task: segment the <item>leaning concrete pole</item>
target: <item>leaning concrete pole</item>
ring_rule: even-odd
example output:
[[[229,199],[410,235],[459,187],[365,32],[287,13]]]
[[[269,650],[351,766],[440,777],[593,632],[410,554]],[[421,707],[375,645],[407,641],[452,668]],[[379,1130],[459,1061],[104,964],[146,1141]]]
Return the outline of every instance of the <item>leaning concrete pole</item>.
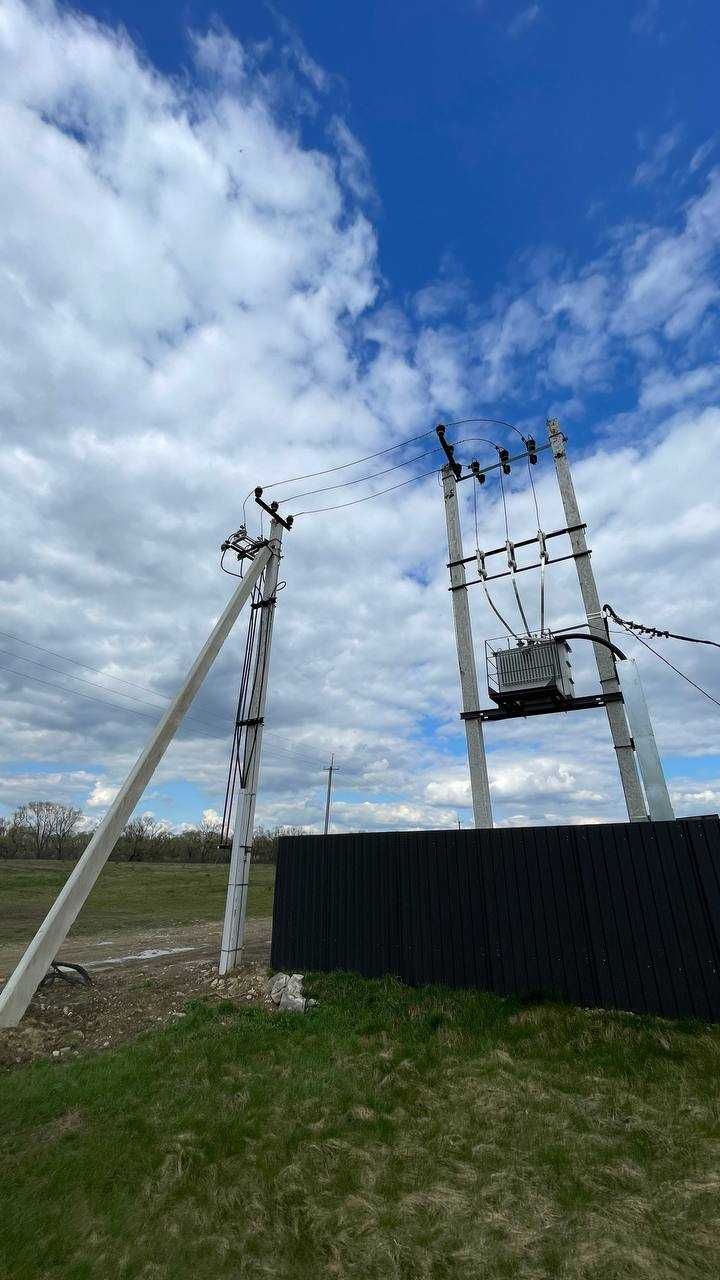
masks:
[[[565,447],[566,441],[557,419],[550,419],[547,424],[567,526],[572,530],[569,535],[590,634],[606,639],[606,632],[596,584],[583,528],[574,528],[582,523]],[[629,818],[633,821],[644,821],[648,817],[632,740],[623,703],[619,701],[606,703],[606,710],[616,755]],[[620,688],[613,656],[604,644],[593,645],[602,691],[608,693],[619,693]]]
[[[219,969],[220,974],[227,974],[241,962],[245,926],[256,800],[258,783],[271,642],[274,618],[283,526],[278,520],[273,520],[268,541],[272,555],[265,574],[262,598],[258,606],[261,610],[259,636],[252,679],[252,692],[248,709],[242,764],[243,784],[237,799]]]
[[[121,832],[176,732],[255,584],[273,554],[266,545],[257,553],[246,575],[237,588],[190,670],[182,687],[165,713],[76,866],[0,994],[0,1027],[13,1027],[18,1025],[40,982],[61,946],[94,885]]]
[[[463,559],[463,552],[456,479],[451,467],[447,464],[442,470],[449,557],[452,566],[450,570],[454,623],[460,677],[463,712],[479,712],[479,693],[464,563],[457,563]],[[465,721],[474,823],[475,828],[491,828],[493,824],[482,724],[479,718]]]

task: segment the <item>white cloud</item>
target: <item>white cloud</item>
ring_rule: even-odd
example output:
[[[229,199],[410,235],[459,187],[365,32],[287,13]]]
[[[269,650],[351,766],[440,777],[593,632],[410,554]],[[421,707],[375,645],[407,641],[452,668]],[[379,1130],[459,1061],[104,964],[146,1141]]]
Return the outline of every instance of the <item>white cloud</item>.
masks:
[[[120,787],[107,784],[105,780],[99,779],[96,780],[92,789],[85,802],[89,808],[106,808],[113,802]]]
[[[67,777],[85,760],[79,790],[92,810],[107,806],[142,746],[159,710],[122,697],[117,677],[172,695],[228,597],[229,583],[217,572],[218,544],[242,519],[242,498],[255,484],[326,469],[430,429],[436,415],[505,417],[507,403],[527,405],[528,425],[539,435],[544,412],[562,404],[602,593],[624,615],[698,635],[718,634],[716,484],[720,415],[710,404],[716,357],[714,257],[720,235],[720,175],[713,172],[669,225],[620,227],[593,261],[576,266],[557,254],[537,255],[512,284],[479,301],[464,287],[442,300],[443,271],[408,311],[379,282],[374,227],[357,205],[358,171],[348,167],[348,132],[331,128],[326,153],[305,144],[290,80],[295,54],[275,75],[272,51],[246,49],[218,30],[195,40],[202,78],[194,85],[173,82],[146,66],[127,39],[73,14],[6,1],[0,19],[1,173],[6,202],[0,233],[0,364],[3,628],[99,669],[108,692],[73,684],[67,664],[62,675],[3,658],[1,721],[6,761],[22,762],[2,800],[10,805],[42,789],[52,799],[75,793]],[[333,749],[340,763],[333,819],[337,827],[450,826],[469,809],[446,573],[442,499],[433,476],[372,503],[298,521],[286,541],[273,652],[259,821],[313,827],[322,819],[325,762]],[[623,813],[614,761],[603,717],[591,713],[491,727],[487,735],[497,814],[500,822],[598,820]],[[241,629],[228,644],[152,785],[187,782],[205,810],[221,808],[243,639]],[[720,733],[709,705],[648,656],[642,665],[662,750],[682,757],[720,753]],[[581,457],[575,427],[584,399],[613,383],[622,370],[630,408],[622,420],[597,417],[597,442]],[[576,622],[580,605],[570,566],[557,566],[548,583],[554,623]],[[479,540],[495,546],[503,528],[498,488],[488,483],[479,506]],[[535,529],[535,517],[525,477],[514,471],[508,486],[513,530]],[[718,686],[711,655],[668,646],[668,655],[701,683]],[[556,528],[562,516],[546,456],[536,470],[542,520]],[[474,597],[477,650],[498,625]],[[309,497],[302,505],[329,505],[348,496],[342,490]],[[589,656],[576,653],[578,677],[592,685]],[[315,483],[274,490],[279,498]],[[496,598],[513,608],[502,583]]]
[[[375,202],[377,198],[372,177],[368,156],[359,140],[340,117],[333,115],[328,126],[328,134],[337,148],[339,174],[342,182],[358,200],[366,202]]]
[[[10,810],[30,800],[51,798],[62,803],[73,803],[78,795],[84,792],[92,779],[91,775],[84,770],[56,770],[32,771],[26,770],[0,775],[0,803]]]

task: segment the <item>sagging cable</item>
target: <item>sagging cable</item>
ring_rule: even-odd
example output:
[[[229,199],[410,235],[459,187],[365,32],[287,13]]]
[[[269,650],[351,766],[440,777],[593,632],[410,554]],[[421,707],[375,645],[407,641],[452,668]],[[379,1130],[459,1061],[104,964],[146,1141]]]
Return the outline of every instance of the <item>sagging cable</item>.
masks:
[[[487,574],[485,563],[485,556],[483,552],[476,548],[478,575],[482,583],[486,598],[490,608],[511,636],[517,640],[521,639],[520,638],[494,604],[486,584]]]
[[[538,528],[537,535],[539,548],[540,570],[540,628],[541,636],[545,634],[545,568],[548,561],[548,555],[545,536],[542,531]]]
[[[520,595],[515,579],[517,568],[514,545],[512,541],[507,539],[506,543],[507,555],[507,560],[511,575],[511,580],[517,604],[525,631],[526,635],[530,637],[531,633],[522,603]]]

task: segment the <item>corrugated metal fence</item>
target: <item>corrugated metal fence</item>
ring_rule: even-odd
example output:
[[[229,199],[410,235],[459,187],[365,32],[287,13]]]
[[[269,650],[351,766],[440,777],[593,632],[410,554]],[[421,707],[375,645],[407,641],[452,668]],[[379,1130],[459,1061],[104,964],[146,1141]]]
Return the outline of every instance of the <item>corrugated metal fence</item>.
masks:
[[[720,819],[714,816],[666,822],[476,831],[449,831],[289,837],[280,839],[275,895],[272,952],[273,966],[287,970],[351,970],[367,976],[394,974],[411,984],[439,983],[509,993],[555,995],[583,1005],[720,1020]]]

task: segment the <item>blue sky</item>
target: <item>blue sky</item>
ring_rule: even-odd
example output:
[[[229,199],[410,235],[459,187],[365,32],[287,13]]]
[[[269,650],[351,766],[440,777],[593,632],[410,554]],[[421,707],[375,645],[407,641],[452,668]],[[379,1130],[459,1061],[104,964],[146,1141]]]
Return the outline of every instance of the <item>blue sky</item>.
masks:
[[[578,488],[591,528],[602,595],[624,614],[702,636],[718,631],[715,439],[720,439],[718,340],[720,213],[717,58],[720,13],[709,3],[518,4],[487,0],[402,4],[85,5],[78,9],[8,0],[0,41],[3,88],[2,181],[13,196],[0,238],[0,332],[7,355],[3,393],[5,493],[2,615],[6,644],[0,803],[7,812],[31,791],[77,802],[99,817],[143,742],[148,722],[118,710],[122,679],[171,694],[227,593],[216,566],[217,544],[238,522],[241,497],[257,482],[369,453],[449,418],[482,414],[516,421],[540,435],[547,414],[559,414],[571,438]],[[298,523],[287,548],[287,584],[277,622],[261,821],[317,825],[322,815],[323,760],[337,753],[337,827],[446,826],[470,815],[444,560],[442,515],[434,479],[330,520]],[[623,814],[604,724],[571,716],[511,727],[487,735],[497,816],[501,822],[598,820]],[[654,660],[639,654],[679,811],[705,811],[720,799],[720,738],[715,710]],[[238,655],[231,645],[201,698],[215,729],[198,738],[189,725],[142,804],[174,826],[221,804]],[[80,671],[59,654],[90,665],[116,703],[112,714],[70,692]],[[667,655],[708,687],[720,687],[711,653],[670,647]],[[558,571],[551,584],[555,626],[579,616],[573,576]],[[502,530],[499,493],[484,489],[479,536],[496,545]],[[535,521],[524,477],[511,479],[513,528]],[[558,524],[554,482],[546,461],[537,470],[544,521]],[[498,625],[473,599],[477,651]],[[470,508],[463,512],[469,551],[474,541]],[[69,692],[38,686],[39,675]]]
[[[84,9],[108,21],[124,23],[156,65],[174,74],[189,66],[187,31],[220,22],[244,42],[274,39],[286,20],[329,80],[316,121],[302,121],[307,139],[323,145],[322,131],[329,115],[339,108],[367,152],[380,204],[377,216],[380,263],[392,293],[414,292],[438,274],[449,258],[481,297],[515,273],[518,256],[546,246],[583,259],[594,251],[606,228],[626,219],[642,218],[672,204],[675,191],[649,181],[632,182],[639,165],[647,162],[660,136],[678,132],[674,151],[690,158],[712,133],[718,106],[717,67],[720,15],[716,4],[695,0],[679,5],[666,2],[517,4],[503,0],[461,0],[341,5],[316,0],[275,6],[251,0],[237,6],[193,4],[86,4]]]

